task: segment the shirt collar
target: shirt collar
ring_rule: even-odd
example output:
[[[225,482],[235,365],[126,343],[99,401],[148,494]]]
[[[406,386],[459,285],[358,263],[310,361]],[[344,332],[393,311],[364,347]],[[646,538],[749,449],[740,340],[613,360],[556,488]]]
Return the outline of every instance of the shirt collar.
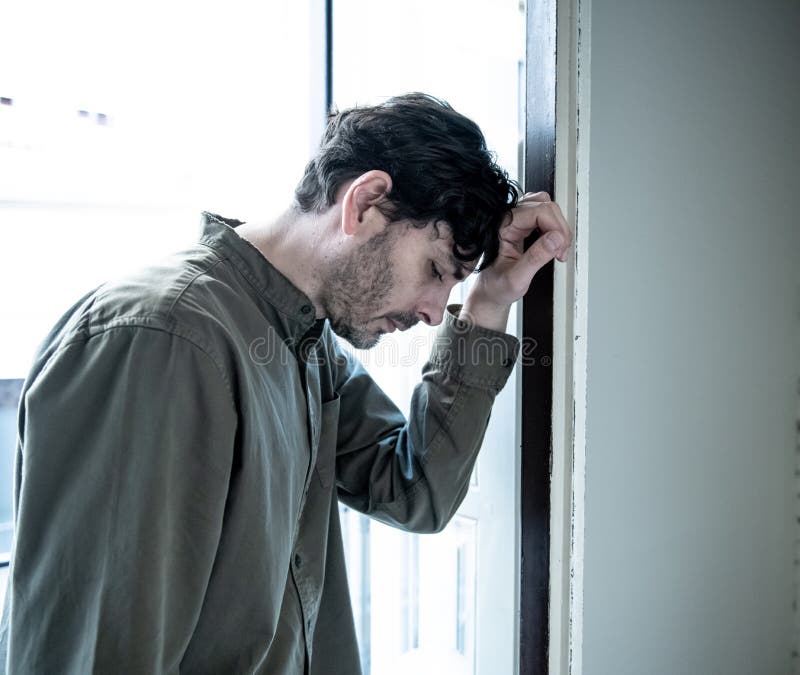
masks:
[[[313,328],[312,334],[320,334],[324,320],[317,321],[315,308],[308,296],[291,283],[281,272],[270,263],[264,255],[249,242],[237,234],[234,229],[244,222],[225,218],[209,212],[203,212],[201,221],[202,233],[200,243],[210,247],[221,253],[232,262],[249,283],[255,293],[254,297],[264,310],[268,310],[268,319],[275,321],[275,309],[280,314],[279,321],[284,324],[287,335],[292,335],[298,342]]]

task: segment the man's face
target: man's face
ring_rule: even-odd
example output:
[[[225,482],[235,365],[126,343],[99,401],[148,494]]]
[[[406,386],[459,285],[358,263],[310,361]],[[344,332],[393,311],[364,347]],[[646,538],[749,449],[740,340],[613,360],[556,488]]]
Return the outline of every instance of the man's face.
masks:
[[[323,308],[334,332],[357,348],[366,349],[376,346],[384,333],[407,329],[422,320],[432,326],[441,323],[450,291],[472,268],[456,262],[452,255],[452,236],[447,226],[417,228],[406,222],[390,223],[325,273]]]

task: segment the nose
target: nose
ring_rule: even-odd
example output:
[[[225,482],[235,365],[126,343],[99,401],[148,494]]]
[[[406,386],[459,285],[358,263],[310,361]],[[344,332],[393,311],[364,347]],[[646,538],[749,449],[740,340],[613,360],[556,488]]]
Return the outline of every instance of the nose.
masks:
[[[444,313],[449,295],[449,289],[447,290],[424,298],[419,304],[417,308],[417,315],[427,324],[433,326],[437,326],[442,323]]]
[[[432,311],[427,311],[419,310],[418,314],[421,320],[427,324],[431,326],[437,326],[442,323],[443,317],[443,310],[439,310],[438,312]]]

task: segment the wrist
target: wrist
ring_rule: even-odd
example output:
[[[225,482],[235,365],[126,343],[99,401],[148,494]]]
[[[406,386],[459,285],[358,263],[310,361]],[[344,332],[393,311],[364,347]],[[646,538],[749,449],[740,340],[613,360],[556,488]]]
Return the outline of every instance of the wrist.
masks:
[[[505,305],[479,299],[470,295],[464,303],[457,318],[470,324],[478,326],[499,332],[506,332],[507,324],[510,311],[510,305]]]

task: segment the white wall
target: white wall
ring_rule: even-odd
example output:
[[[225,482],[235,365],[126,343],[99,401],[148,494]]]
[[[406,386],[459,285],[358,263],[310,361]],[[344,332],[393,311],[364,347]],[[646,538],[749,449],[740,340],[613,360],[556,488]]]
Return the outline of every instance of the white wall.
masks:
[[[793,519],[794,421],[800,361],[800,227],[798,213],[800,141],[798,85],[800,2],[593,0],[591,11],[591,137],[589,179],[589,293],[583,656],[584,675],[783,674],[790,672],[794,624],[792,615],[794,538]]]

